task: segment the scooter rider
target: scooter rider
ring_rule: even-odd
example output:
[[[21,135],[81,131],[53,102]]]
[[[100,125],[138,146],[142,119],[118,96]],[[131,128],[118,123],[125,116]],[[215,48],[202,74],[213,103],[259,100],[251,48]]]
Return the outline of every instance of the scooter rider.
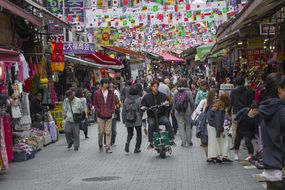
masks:
[[[153,106],[158,105],[167,104],[167,99],[166,95],[158,91],[159,83],[158,81],[155,81],[151,82],[151,92],[144,96],[141,103],[142,107],[140,108],[144,109]],[[160,107],[160,108],[157,112],[157,116],[159,125],[164,125],[169,134],[170,138],[170,140],[173,140],[173,134],[170,121],[166,115],[167,108],[165,107]],[[153,110],[147,110],[148,121],[149,127],[149,131],[148,135],[149,143],[148,149],[154,148],[153,141],[153,135],[156,128],[156,124],[157,124],[156,120],[155,111]],[[172,141],[172,145],[176,145],[174,141]]]

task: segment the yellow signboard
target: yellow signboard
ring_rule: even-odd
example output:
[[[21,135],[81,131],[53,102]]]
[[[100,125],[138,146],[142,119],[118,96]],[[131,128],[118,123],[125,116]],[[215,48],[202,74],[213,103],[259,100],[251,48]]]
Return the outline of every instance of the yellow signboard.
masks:
[[[99,46],[106,46],[113,45],[115,41],[115,37],[116,29],[110,28],[98,28],[96,35],[96,45]]]
[[[56,106],[51,112],[55,120],[57,127],[59,131],[59,132],[63,132],[64,130],[63,118],[63,114],[62,110],[63,102],[59,102]]]

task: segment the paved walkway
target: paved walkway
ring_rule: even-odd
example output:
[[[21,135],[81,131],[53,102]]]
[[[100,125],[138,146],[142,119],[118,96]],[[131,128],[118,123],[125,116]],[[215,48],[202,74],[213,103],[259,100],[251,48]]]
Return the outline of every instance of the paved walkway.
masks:
[[[262,171],[254,170],[246,170],[238,163],[223,165],[206,164],[205,156],[196,139],[194,142],[194,146],[190,148],[183,148],[179,146],[173,149],[173,154],[165,159],[160,159],[154,151],[145,150],[148,144],[146,136],[143,137],[142,154],[132,154],[135,142],[133,139],[129,154],[124,152],[124,145],[126,137],[126,130],[121,123],[118,123],[118,130],[117,141],[112,154],[100,153],[98,148],[97,139],[97,125],[90,126],[90,139],[85,141],[81,135],[81,146],[78,152],[71,150],[67,150],[64,137],[62,134],[60,141],[47,147],[42,151],[38,153],[34,159],[25,162],[15,163],[11,164],[8,173],[0,176],[0,190],[98,190],[102,189],[111,190],[138,190],[142,189],[147,190],[247,190],[260,190],[264,189],[261,184],[257,183],[251,175],[255,173],[259,173]],[[101,177],[115,177],[115,180],[110,181],[92,182],[83,181],[84,178]],[[176,144],[180,144],[179,139]]]

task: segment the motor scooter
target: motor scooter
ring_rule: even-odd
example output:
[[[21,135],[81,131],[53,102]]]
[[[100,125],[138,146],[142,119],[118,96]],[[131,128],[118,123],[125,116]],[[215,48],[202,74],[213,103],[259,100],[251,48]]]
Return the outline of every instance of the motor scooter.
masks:
[[[155,116],[156,124],[154,131],[153,137],[154,149],[159,153],[161,158],[163,159],[166,158],[166,153],[172,154],[172,147],[171,149],[172,140],[170,139],[168,131],[165,128],[163,131],[162,127],[166,127],[162,125],[159,125],[158,119],[158,115],[157,114],[159,109],[162,107],[168,106],[168,104],[163,104],[161,105],[157,105],[146,108],[147,110],[151,110],[155,112]]]

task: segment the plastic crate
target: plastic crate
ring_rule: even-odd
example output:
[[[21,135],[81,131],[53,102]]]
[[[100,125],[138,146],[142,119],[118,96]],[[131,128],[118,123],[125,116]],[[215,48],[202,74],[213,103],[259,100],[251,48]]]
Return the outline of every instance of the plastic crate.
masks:
[[[171,141],[170,140],[169,135],[167,131],[162,131],[160,132],[160,136],[162,139],[162,145],[170,145]],[[160,144],[159,136],[158,132],[154,132],[154,144],[155,146],[159,146]]]

